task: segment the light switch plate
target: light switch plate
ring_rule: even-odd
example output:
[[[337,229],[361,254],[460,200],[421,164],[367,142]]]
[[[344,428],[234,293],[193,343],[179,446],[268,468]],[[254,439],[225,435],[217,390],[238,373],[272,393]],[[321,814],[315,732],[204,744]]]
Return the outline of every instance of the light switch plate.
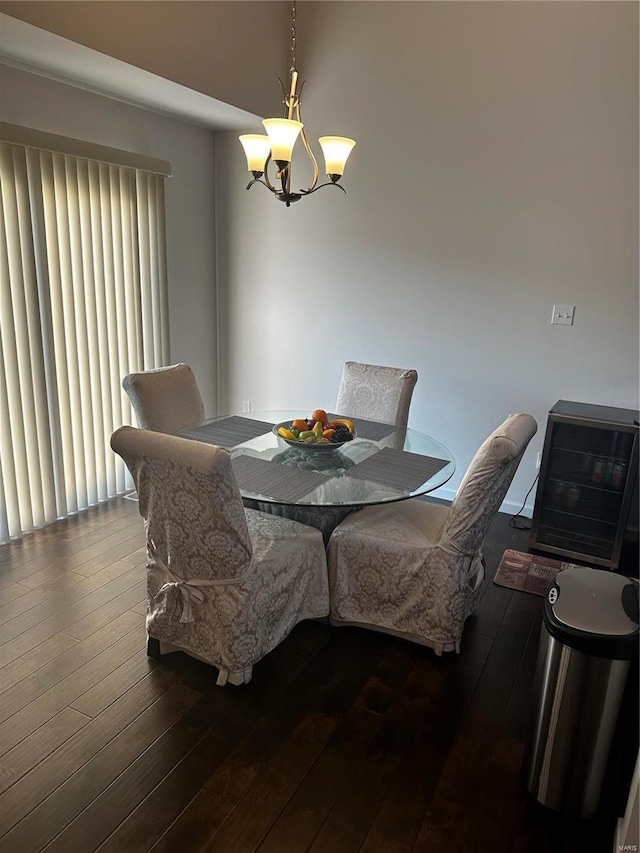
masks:
[[[572,325],[574,317],[575,307],[574,305],[560,304],[553,305],[553,310],[551,322],[553,324],[568,325]]]

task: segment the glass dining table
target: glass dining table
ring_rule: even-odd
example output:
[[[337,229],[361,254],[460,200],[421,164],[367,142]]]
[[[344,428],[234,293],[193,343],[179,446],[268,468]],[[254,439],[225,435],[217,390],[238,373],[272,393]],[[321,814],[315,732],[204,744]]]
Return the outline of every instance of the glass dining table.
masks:
[[[456,470],[452,453],[441,443],[427,434],[410,428],[398,429],[390,424],[345,415],[329,414],[329,419],[348,416],[355,426],[355,438],[337,447],[298,443],[292,445],[277,434],[276,425],[302,417],[299,410],[277,410],[216,417],[181,430],[178,436],[223,447],[230,452],[234,472],[245,506],[298,520],[321,529],[326,542],[334,527],[351,512],[368,505],[386,503],[424,495],[444,485]]]

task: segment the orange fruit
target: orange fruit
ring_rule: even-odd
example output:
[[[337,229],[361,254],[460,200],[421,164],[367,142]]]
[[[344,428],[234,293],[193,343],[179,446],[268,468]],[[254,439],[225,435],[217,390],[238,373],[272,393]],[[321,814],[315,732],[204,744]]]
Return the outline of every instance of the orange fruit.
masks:
[[[325,429],[322,434],[324,438],[331,440],[333,436],[335,433],[335,429]]]
[[[307,423],[306,419],[295,419],[292,423],[292,428],[300,430],[307,430]]]
[[[311,418],[316,421],[318,421],[323,424],[326,424],[328,419],[326,411],[319,409],[313,411]]]

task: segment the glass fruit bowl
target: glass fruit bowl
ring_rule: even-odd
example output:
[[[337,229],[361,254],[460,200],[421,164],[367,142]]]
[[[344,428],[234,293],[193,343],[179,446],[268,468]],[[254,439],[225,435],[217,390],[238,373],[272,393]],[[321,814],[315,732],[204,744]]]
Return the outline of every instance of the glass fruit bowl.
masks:
[[[336,418],[332,420],[327,419],[325,423],[311,418],[303,418],[278,423],[273,426],[272,431],[277,437],[291,447],[316,451],[330,451],[340,449],[356,437],[356,432],[352,421],[347,418]]]

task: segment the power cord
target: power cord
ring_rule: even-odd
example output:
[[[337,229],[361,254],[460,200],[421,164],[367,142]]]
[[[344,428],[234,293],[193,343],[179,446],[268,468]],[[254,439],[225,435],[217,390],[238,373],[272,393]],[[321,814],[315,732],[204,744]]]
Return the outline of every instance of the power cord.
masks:
[[[539,472],[535,478],[525,497],[522,505],[518,512],[509,519],[509,525],[513,528],[520,530],[527,530],[531,529],[531,519],[524,518],[526,524],[519,524],[516,520],[521,517],[521,514],[528,498],[537,482],[539,477]]]

